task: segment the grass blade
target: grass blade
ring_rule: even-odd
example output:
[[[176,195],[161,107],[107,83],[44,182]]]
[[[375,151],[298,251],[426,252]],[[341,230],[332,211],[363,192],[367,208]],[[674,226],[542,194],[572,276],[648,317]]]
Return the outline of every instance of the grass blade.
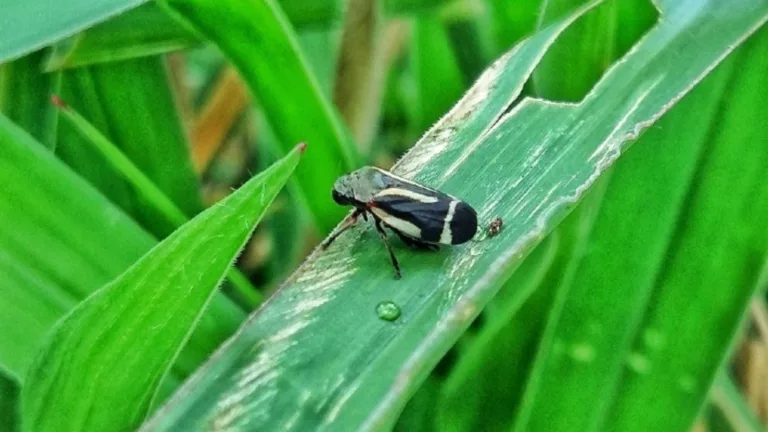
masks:
[[[738,72],[728,84],[728,94],[708,135],[707,148],[696,170],[696,184],[687,192],[685,210],[668,250],[666,263],[654,285],[654,291],[632,340],[628,366],[623,371],[620,382],[621,392],[617,394],[610,412],[606,414],[605,428],[623,430],[679,430],[690,427],[704,403],[710,387],[727,356],[759,284],[760,273],[768,261],[768,232],[760,221],[768,220],[768,191],[764,186],[765,168],[768,164],[768,146],[753,144],[768,142],[768,130],[751,127],[767,115],[762,96],[768,92],[764,71],[768,68],[768,30],[763,29],[734,54],[734,66]]]
[[[518,264],[524,255],[566,215],[571,207],[640,132],[656,120],[768,17],[768,3],[761,1],[722,1],[691,8],[693,4],[663,3],[665,20],[651,30],[637,46],[608,72],[580,104],[568,105],[529,99],[515,100],[531,72],[553,41],[585,8],[537,32],[491,66],[462,100],[395,166],[395,172],[459,197],[477,207],[482,227],[492,216],[502,216],[506,226],[499,236],[432,254],[397,249],[405,278],[397,282],[375,233],[363,224],[344,235],[326,251],[317,251],[226,346],[145,426],[145,430],[189,429],[217,422],[217,426],[275,429],[379,429],[391,426],[408,398]],[[385,300],[397,302],[404,314],[395,324],[377,319],[374,306]]]
[[[157,208],[160,213],[165,216],[168,223],[179,226],[186,222],[187,218],[183,212],[126,156],[102,134],[78,113],[69,107],[57,96],[53,96],[52,103],[60,108],[63,116],[74,129],[80,133],[82,137],[96,149],[117,172],[129,182],[133,184],[139,193],[148,201],[149,205]]]
[[[58,91],[60,80],[60,74],[56,73],[48,74],[41,74],[42,50],[0,66],[0,110],[11,120],[33,135],[40,143],[51,149],[55,149],[57,132],[57,112],[46,102],[50,95]]]
[[[71,70],[64,73],[62,97],[70,105],[78,108],[85,117],[126,155],[135,166],[188,216],[198,213],[203,207],[196,177],[191,164],[186,136],[178,113],[174,95],[170,89],[165,61],[158,56]],[[68,123],[63,123],[60,128],[58,156],[156,236],[163,237],[179,226],[168,222],[164,216],[138,198],[132,187],[118,171],[104,161],[104,157]]]
[[[197,45],[201,42],[200,38],[173,20],[154,2],[149,2],[98,25],[92,27],[72,37],[57,43],[50,51],[45,64],[45,71],[51,71],[75,67],[80,67],[97,63],[120,61],[139,57],[156,55]]]
[[[18,390],[18,384],[8,377],[0,373],[0,430],[3,432],[13,432],[18,430],[18,412],[17,408]]]
[[[204,0],[168,0],[163,3],[170,11],[207,38],[215,42],[238,69],[262,107],[264,114],[278,138],[282,152],[287,152],[295,142],[306,141],[310,143],[309,153],[313,164],[303,164],[298,168],[296,177],[317,227],[326,234],[343,214],[342,210],[330,204],[328,198],[333,183],[339,175],[358,165],[356,149],[347,138],[342,125],[328,100],[322,95],[316,79],[310,74],[291,28],[282,12],[274,1],[246,2],[235,0],[211,2]]]
[[[124,179],[130,183],[144,200],[166,218],[169,223],[177,227],[188,221],[187,215],[174,203],[126,156],[112,143],[79,114],[70,108],[55,95],[53,101],[61,110],[63,118],[89,142]],[[228,278],[239,295],[250,307],[254,307],[261,303],[262,299],[261,293],[252,286],[247,278],[234,267],[230,272]]]
[[[447,33],[439,19],[426,14],[415,19],[413,26],[413,34],[411,40],[411,66],[418,91],[415,99],[416,105],[414,109],[416,114],[415,127],[420,135],[432,125],[460,99],[465,89],[464,79]]]
[[[22,2],[9,2],[3,9],[3,17],[0,23],[0,63],[18,58],[26,54],[37,50],[58,40],[76,33],[89,26],[125,11],[145,3],[147,0],[106,0],[95,2],[88,0],[76,0],[64,3],[54,0],[31,0]]]
[[[636,326],[638,317],[632,315],[643,311],[657,273],[663,264],[664,252],[679,217],[686,190],[690,186],[698,158],[708,131],[705,127],[682,138],[676,132],[692,124],[707,124],[713,119],[724,92],[731,68],[726,64],[707,79],[659,122],[660,127],[648,131],[617,165],[591,240],[590,253],[580,265],[561,313],[551,318],[549,328],[551,342],[545,345],[531,374],[534,381],[526,390],[525,403],[517,426],[518,430],[552,428],[556,430],[571,427],[581,430],[593,430],[605,410],[627,355],[626,348],[632,329],[632,321]],[[594,399],[592,404],[582,403],[585,393]],[[586,356],[573,355],[576,351],[587,352]],[[623,293],[617,296],[616,287],[621,287]],[[594,328],[597,322],[601,326],[598,334]],[[672,146],[676,148],[675,152],[665,151]]]
[[[154,2],[149,2],[88,29],[55,45],[46,61],[45,67],[48,71],[130,59],[139,57],[156,55],[191,47],[201,43],[201,39],[170,17]],[[288,18],[297,29],[332,27],[335,21],[339,19],[342,11],[341,0],[316,0],[308,4],[302,0],[278,0]]]
[[[756,414],[747,402],[739,389],[727,372],[721,371],[717,376],[711,394],[713,404],[719,409],[723,416],[728,422],[732,430],[742,432],[759,432],[765,430]]]
[[[342,31],[340,47],[334,82],[333,97],[334,106],[338,109],[356,143],[363,153],[369,153],[372,140],[378,127],[379,113],[386,74],[388,68],[385,50],[385,22],[380,0],[352,0],[348,3],[344,27]]]
[[[159,383],[228,269],[267,208],[297,166],[304,145],[300,145],[285,158],[257,176],[220,203],[197,216],[159,244],[116,279],[81,304],[56,327],[31,369],[21,395],[24,430],[44,431],[91,430],[125,430],[135,427],[146,414]]]
[[[21,129],[0,114],[0,181],[4,184],[0,208],[0,273],[6,276],[0,287],[0,346],[0,367],[16,380],[23,383],[30,362],[50,328],[80,301],[117,276],[156,244],[156,240]],[[173,368],[174,379],[185,377],[210,355],[213,349],[232,333],[243,318],[243,312],[223,296],[217,295]]]
[[[517,416],[523,391],[555,297],[560,289],[571,284],[575,271],[585,254],[589,236],[604,194],[606,181],[604,177],[545,241],[538,245],[504,285],[499,293],[484,310],[485,322],[478,335],[461,349],[460,359],[448,378],[438,403],[440,428],[457,431],[471,431],[488,427],[494,430],[511,430]]]

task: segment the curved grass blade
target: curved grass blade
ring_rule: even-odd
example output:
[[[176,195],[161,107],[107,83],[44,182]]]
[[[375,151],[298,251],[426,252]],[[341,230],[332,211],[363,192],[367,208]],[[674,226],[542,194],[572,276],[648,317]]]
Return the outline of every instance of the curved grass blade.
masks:
[[[517,430],[532,430],[572,428],[579,430],[593,430],[610,399],[617,375],[625,364],[627,333],[634,314],[642,313],[649,289],[664,259],[664,250],[679,216],[686,191],[692,180],[696,162],[702,151],[707,129],[689,127],[698,124],[710,124],[725,90],[725,84],[732,69],[729,64],[723,64],[690,94],[657,123],[661,127],[648,130],[617,164],[590,243],[591,253],[580,263],[571,287],[566,287],[561,295],[564,303],[562,310],[551,314],[547,336],[531,374],[532,378],[527,388]],[[698,130],[680,138],[679,130]],[[583,404],[583,396],[588,393],[593,403]],[[666,151],[674,146],[675,152]]]
[[[145,3],[147,0],[104,0],[95,2],[90,0],[77,0],[66,2],[62,2],[55,0],[32,0],[28,1],[10,2],[4,4],[2,17],[0,17],[0,63],[17,58],[39,49],[65,37],[70,36],[96,23]]]
[[[411,38],[410,65],[418,91],[415,98],[416,105],[414,109],[415,117],[415,127],[419,134],[423,133],[460,99],[466,87],[456,56],[445,28],[438,18],[427,15],[415,19],[413,25],[413,34]]]
[[[491,298],[529,250],[567,214],[571,207],[641,132],[662,115],[738,45],[768,18],[768,2],[757,0],[722,0],[699,4],[663,2],[662,19],[628,55],[616,63],[580,104],[559,104],[528,98],[517,101],[520,90],[549,46],[566,27],[595,2],[537,32],[492,65],[462,99],[396,166],[394,172],[464,199],[477,208],[482,227],[494,216],[502,216],[506,228],[494,238],[479,237],[469,244],[430,254],[396,248],[403,270],[403,280],[397,281],[375,232],[363,224],[341,236],[327,251],[316,251],[295,274],[212,359],[175,396],[145,427],[145,431],[191,429],[215,425],[220,428],[378,430],[392,426],[400,409],[436,363]],[[379,320],[374,307],[383,300],[396,302],[404,313],[396,323]]]
[[[0,367],[16,380],[23,383],[28,368],[44,337],[57,321],[83,299],[120,274],[156,244],[156,240],[30,136],[0,114],[0,181],[3,185],[0,202],[0,272],[4,277],[0,289]],[[222,341],[233,333],[244,316],[243,312],[222,295],[217,294],[174,365],[172,379],[176,381],[186,376],[199,366]]]
[[[728,372],[724,370],[719,372],[715,381],[711,394],[711,398],[713,405],[717,408],[733,430],[737,431],[754,432],[764,431],[764,427],[754,408],[748,403],[743,394],[743,390],[736,384]]]
[[[101,65],[67,71],[63,75],[62,95],[65,101],[78,109],[98,130],[103,132],[147,177],[187,215],[193,215],[202,210],[203,206],[198,187],[198,181],[190,161],[188,145],[168,76],[164,59],[156,56],[116,63]],[[127,180],[109,164],[105,164],[102,155],[68,123],[61,123],[59,130],[58,156],[156,236],[163,237],[175,229],[177,225],[170,223],[152,206],[148,206],[135,192]]]
[[[31,134],[42,144],[50,149],[55,149],[57,132],[57,112],[46,101],[50,98],[50,94],[57,92],[60,84],[60,73],[44,74],[40,71],[43,55],[41,50],[0,66],[0,109],[8,118]]]
[[[316,79],[310,72],[289,24],[274,0],[247,2],[236,0],[223,0],[212,2],[205,0],[164,0],[162,4],[166,5],[172,14],[218,45],[240,72],[263,109],[264,114],[275,133],[282,151],[286,153],[295,142],[308,141],[315,143],[309,150],[313,164],[303,164],[297,169],[296,178],[317,227],[324,233],[329,232],[343,214],[343,210],[331,204],[328,199],[333,183],[338,176],[358,165],[356,149],[348,139],[336,112],[321,92]]]
[[[696,182],[686,193],[686,205],[666,254],[667,258],[654,283],[652,294],[627,346],[626,365],[622,370],[612,406],[605,414],[603,427],[613,430],[636,431],[646,430],[675,431],[690,427],[704,403],[710,388],[734,344],[754,294],[758,292],[761,273],[768,263],[768,234],[764,221],[768,220],[768,192],[764,178],[768,161],[768,129],[754,126],[768,115],[764,102],[768,89],[765,72],[768,67],[768,28],[764,28],[735,53],[733,62],[736,72],[728,83],[728,91],[705,142],[706,148],[696,170]]]
[[[0,372],[0,429],[4,432],[14,432],[18,430],[19,419],[18,414],[18,398],[19,388],[18,384],[10,378]]]
[[[128,430],[138,425],[146,414],[155,391],[216,289],[268,206],[294,171],[304,147],[303,143],[283,159],[251,180],[233,194],[197,216],[160,243],[116,279],[89,298],[56,326],[45,347],[32,366],[21,394],[24,429],[33,431]]]
[[[520,405],[542,338],[557,293],[570,288],[587,249],[592,257],[595,253],[589,242],[589,235],[600,206],[605,187],[612,175],[603,175],[600,181],[548,238],[550,243],[556,243],[557,254],[550,270],[540,264],[535,255],[547,242],[539,245],[483,311],[483,324],[475,336],[461,346],[457,362],[447,379],[437,404],[439,428],[469,431],[487,428],[494,430],[512,430],[519,413]],[[537,96],[553,97],[559,100],[578,100],[584,96],[607,67],[609,60],[619,58],[612,53],[613,42],[627,27],[622,24],[637,18],[637,10],[649,5],[646,0],[616,1],[611,0],[590,11],[584,18],[566,30],[544,57],[534,73],[534,79]],[[578,358],[588,354],[583,345],[574,344],[568,352]],[[544,15],[552,15],[549,8],[556,7],[562,15],[564,3],[549,1]],[[634,42],[653,25],[651,21],[645,28],[633,29]],[[635,7],[620,10],[618,3]],[[627,155],[618,162],[619,167],[626,162]],[[524,293],[534,289],[530,298]],[[640,175],[637,180],[648,181]],[[521,298],[527,300],[520,306]],[[576,394],[585,394],[580,389]],[[546,276],[542,282],[536,280]]]
[[[176,227],[183,225],[190,218],[156,186],[136,165],[102,134],[78,113],[69,107],[55,95],[53,101],[61,110],[62,116],[68,124],[78,131],[87,142],[92,145],[125,180],[130,183],[142,198],[171,224]],[[247,303],[248,307],[253,308],[262,302],[262,294],[253,287],[248,279],[234,267],[229,272],[228,279],[239,296]]]
[[[121,61],[139,57],[156,55],[186,48],[199,44],[202,40],[170,17],[154,2],[149,2],[64,40],[54,45],[46,58],[45,71],[51,71],[75,67],[80,67],[97,63]]]
[[[161,54],[194,46],[201,43],[201,39],[170,17],[154,2],[150,2],[88,29],[54,45],[46,61],[45,69],[49,71],[82,66],[98,63],[120,61],[134,58]],[[316,0],[309,3],[303,0],[279,0],[280,5],[293,25],[298,29],[332,27],[342,14],[341,0]]]
[[[437,405],[438,430],[471,431],[487,428],[491,430],[510,430],[514,424],[530,370],[546,324],[548,313],[561,286],[571,284],[576,269],[588,247],[588,239],[604,194],[609,175],[604,175],[566,219],[541,243],[529,255],[484,310],[484,324],[475,338],[462,347],[459,360],[445,383]]]

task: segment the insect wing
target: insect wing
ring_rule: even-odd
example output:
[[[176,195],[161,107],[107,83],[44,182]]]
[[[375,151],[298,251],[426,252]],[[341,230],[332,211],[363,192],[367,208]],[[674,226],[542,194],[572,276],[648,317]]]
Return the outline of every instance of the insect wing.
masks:
[[[389,226],[406,235],[425,242],[447,244],[459,244],[468,241],[475,234],[477,227],[477,219],[475,211],[466,203],[440,192],[421,187],[412,187],[407,183],[406,187],[388,188],[376,195],[369,204],[371,212]]]

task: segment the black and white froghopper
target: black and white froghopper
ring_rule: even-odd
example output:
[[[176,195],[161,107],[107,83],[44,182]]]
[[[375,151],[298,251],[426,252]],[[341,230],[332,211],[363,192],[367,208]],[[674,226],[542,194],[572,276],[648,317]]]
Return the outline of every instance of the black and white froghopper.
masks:
[[[399,236],[405,244],[414,248],[436,250],[439,244],[454,245],[465,243],[475,235],[477,228],[477,216],[475,210],[468,204],[452,196],[402,178],[383,170],[373,167],[363,167],[336,180],[331,194],[335,202],[341,205],[353,205],[355,209],[351,216],[323,243],[322,248],[327,248],[341,233],[354,224],[361,215],[367,220],[367,215],[372,215],[376,228],[388,251],[398,279],[401,275],[399,264],[393,252],[383,227],[389,228]]]

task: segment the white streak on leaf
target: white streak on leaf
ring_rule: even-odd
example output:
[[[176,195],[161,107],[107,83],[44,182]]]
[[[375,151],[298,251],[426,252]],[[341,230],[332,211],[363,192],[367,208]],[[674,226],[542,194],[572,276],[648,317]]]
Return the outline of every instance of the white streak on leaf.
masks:
[[[421,170],[425,164],[441,153],[453,142],[454,138],[460,127],[464,126],[469,118],[486,99],[495,86],[498,79],[505,66],[519,49],[520,45],[497,60],[483,73],[460,101],[442,118],[431,128],[430,128],[405,156],[394,166],[393,171],[406,178],[414,178]]]

